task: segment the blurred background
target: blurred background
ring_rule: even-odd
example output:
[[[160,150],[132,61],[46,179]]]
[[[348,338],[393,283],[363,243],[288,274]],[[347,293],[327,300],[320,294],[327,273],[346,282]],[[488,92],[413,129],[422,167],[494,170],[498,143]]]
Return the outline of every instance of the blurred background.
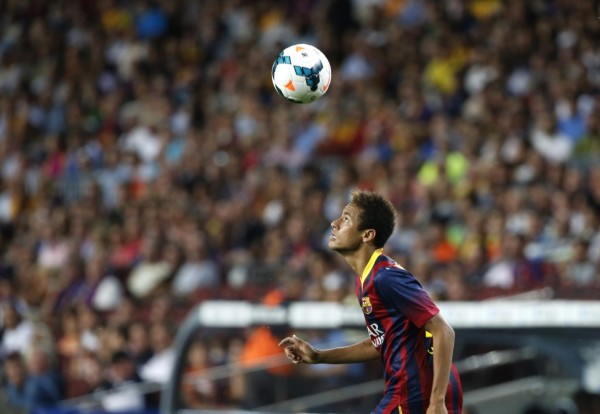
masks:
[[[216,411],[364,413],[375,407],[383,387],[380,364],[293,367],[282,360],[276,342],[291,331],[326,347],[365,338],[361,324],[328,324],[328,305],[356,308],[351,270],[326,248],[330,220],[337,217],[353,187],[377,191],[392,199],[400,220],[385,251],[412,272],[441,307],[470,306],[453,315],[458,334],[455,357],[463,378],[468,413],[600,413],[600,317],[589,317],[600,295],[600,19],[598,0],[289,0],[0,0],[0,344],[2,413],[156,413],[173,378],[187,377],[176,390],[178,410]],[[322,100],[306,106],[290,104],[275,93],[269,77],[272,63],[280,50],[293,43],[312,43],[326,54],[334,71],[330,90]],[[177,349],[178,328],[197,305],[206,310],[214,300],[257,306],[270,315],[293,304],[318,302],[322,324],[299,330],[286,319],[251,318],[229,326],[215,311],[212,326],[195,320]],[[471,324],[460,321],[499,303],[507,305],[511,315],[495,314]],[[555,309],[555,319],[537,318],[536,305]],[[520,310],[529,312],[520,327]]]

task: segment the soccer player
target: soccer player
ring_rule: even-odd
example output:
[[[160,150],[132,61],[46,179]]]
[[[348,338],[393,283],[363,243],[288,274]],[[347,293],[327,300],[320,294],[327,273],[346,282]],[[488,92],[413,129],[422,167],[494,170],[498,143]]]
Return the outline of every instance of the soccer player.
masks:
[[[349,346],[320,350],[294,335],[283,339],[280,343],[289,359],[294,363],[322,363],[337,364],[361,362],[380,358],[384,367],[385,390],[383,398],[372,413],[381,414],[460,414],[462,409],[462,390],[459,376],[452,362],[455,335],[453,330],[440,314],[438,308],[416,279],[407,271],[393,260],[381,253],[384,245],[393,232],[395,221],[395,211],[390,202],[377,193],[363,191],[354,191],[349,204],[345,206],[340,217],[331,223],[332,231],[328,244],[331,249],[342,255],[357,275],[355,286],[357,297],[365,318],[369,338]]]

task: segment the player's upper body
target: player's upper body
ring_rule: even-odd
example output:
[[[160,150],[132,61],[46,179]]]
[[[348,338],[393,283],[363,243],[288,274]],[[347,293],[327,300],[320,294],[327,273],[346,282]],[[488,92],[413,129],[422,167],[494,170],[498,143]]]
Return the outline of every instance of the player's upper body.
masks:
[[[462,403],[462,393],[457,373],[451,362],[455,333],[439,314],[439,310],[417,280],[409,273],[387,256],[381,254],[382,249],[395,228],[395,210],[391,204],[378,194],[362,191],[354,191],[349,204],[345,206],[340,217],[331,223],[332,231],[328,247],[342,255],[358,276],[356,288],[359,303],[362,308],[371,342],[379,353],[383,365],[386,384],[385,396],[373,413],[401,412],[405,414],[444,413],[460,414]],[[425,337],[428,329],[436,340],[439,355],[433,356],[433,338]]]
[[[397,413],[408,414],[457,414],[461,412],[462,394],[457,373],[452,364],[452,355],[454,344],[454,332],[439,313],[438,309],[416,279],[387,256],[380,253],[395,228],[395,210],[390,202],[378,194],[365,191],[355,191],[339,217],[330,224],[332,229],[328,244],[330,249],[342,255],[358,277],[356,288],[359,301],[364,313],[370,338],[346,347],[318,350],[296,336],[286,338],[280,342],[287,356],[295,363],[345,363],[365,361],[380,358],[384,365],[386,385],[385,396],[373,412],[377,414]],[[425,337],[428,330],[433,338]],[[435,353],[431,353],[435,341]]]
[[[385,396],[376,412],[398,412],[398,407],[405,407],[401,413],[424,413],[427,408],[432,389],[433,373],[433,337],[425,328],[425,324],[439,313],[439,309],[414,277],[390,258],[382,254],[382,250],[378,249],[372,255],[362,274],[356,277],[355,288],[358,300],[363,312],[370,340],[381,356],[382,365],[384,366]],[[456,370],[453,366],[445,398],[446,407],[449,413],[459,413],[462,399],[462,390]]]

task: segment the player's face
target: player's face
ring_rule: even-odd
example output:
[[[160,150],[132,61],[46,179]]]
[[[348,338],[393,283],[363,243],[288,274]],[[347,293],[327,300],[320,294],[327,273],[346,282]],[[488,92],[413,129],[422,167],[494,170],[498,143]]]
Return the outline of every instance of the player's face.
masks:
[[[352,204],[348,204],[343,210],[341,216],[331,223],[332,231],[328,243],[329,248],[340,253],[353,251],[358,249],[362,244],[362,232],[358,230],[359,219],[360,215],[360,209],[356,206]]]

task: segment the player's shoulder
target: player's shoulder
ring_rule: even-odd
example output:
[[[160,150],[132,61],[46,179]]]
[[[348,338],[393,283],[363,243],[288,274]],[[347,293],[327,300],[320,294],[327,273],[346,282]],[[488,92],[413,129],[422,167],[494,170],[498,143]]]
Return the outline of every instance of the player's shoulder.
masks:
[[[408,271],[405,268],[394,262],[387,264],[379,270],[373,281],[373,284],[376,290],[382,295],[387,295],[393,292],[413,292],[416,290],[422,290],[423,288],[419,281]]]
[[[385,279],[389,278],[396,279],[414,279],[414,276],[402,266],[392,259],[386,256],[383,256],[381,262],[377,263],[380,265],[377,273],[375,279]]]

